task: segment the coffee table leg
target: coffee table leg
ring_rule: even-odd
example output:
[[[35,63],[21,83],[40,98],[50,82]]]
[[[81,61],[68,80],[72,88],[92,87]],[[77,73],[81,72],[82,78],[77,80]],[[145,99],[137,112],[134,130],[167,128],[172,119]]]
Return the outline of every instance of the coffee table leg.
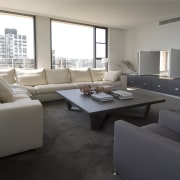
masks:
[[[91,129],[94,130],[100,130],[102,127],[106,119],[107,115],[106,113],[93,113],[95,114],[90,114],[91,125]]]
[[[146,109],[145,109],[143,118],[146,118],[149,112],[151,105],[152,104],[148,104],[146,107]]]
[[[69,102],[67,100],[67,106],[68,110],[73,111],[81,111],[78,107],[74,106]]]

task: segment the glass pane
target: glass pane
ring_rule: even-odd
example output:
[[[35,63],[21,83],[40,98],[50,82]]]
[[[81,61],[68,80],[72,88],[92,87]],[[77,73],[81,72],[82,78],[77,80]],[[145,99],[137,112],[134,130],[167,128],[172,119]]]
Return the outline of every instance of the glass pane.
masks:
[[[62,22],[54,21],[53,20],[51,24],[52,26],[52,35],[52,58],[53,56],[52,63],[52,68],[69,67],[79,68],[88,67],[93,67],[93,27],[74,24]]]
[[[1,24],[0,29],[0,68],[18,68],[31,69],[35,68],[34,44],[34,21],[33,17],[29,16],[17,15],[4,13],[0,13],[0,20]]]
[[[101,60],[97,60],[96,58],[96,68],[105,68],[105,63],[101,63],[103,62]]]
[[[106,44],[96,44],[96,58],[105,58],[106,56]]]
[[[101,28],[96,28],[96,42],[105,43],[106,43],[106,30]]]

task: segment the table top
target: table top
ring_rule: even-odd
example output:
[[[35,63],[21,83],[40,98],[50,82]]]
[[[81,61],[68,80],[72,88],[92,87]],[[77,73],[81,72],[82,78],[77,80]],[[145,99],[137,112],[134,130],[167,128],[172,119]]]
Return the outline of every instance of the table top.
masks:
[[[95,113],[104,111],[108,111],[113,110],[125,108],[136,107],[145,105],[158,103],[165,102],[165,99],[162,98],[155,95],[153,95],[147,92],[144,92],[140,90],[135,90],[129,91],[133,94],[133,98],[129,99],[126,99],[122,100],[114,98],[114,100],[110,101],[101,102],[94,99],[89,95],[85,95],[78,89],[73,89],[69,90],[61,90],[56,92],[65,98],[64,99],[80,108],[82,110],[88,113]]]

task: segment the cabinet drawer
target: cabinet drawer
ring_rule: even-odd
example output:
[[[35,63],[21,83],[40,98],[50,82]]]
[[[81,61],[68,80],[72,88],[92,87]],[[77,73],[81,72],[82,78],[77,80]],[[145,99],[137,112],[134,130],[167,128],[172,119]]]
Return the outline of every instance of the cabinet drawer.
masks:
[[[180,79],[178,80],[169,80],[168,83],[168,94],[179,96],[180,96]]]
[[[152,78],[149,76],[140,76],[139,78],[139,82],[138,87],[144,89],[151,90],[152,88],[152,80],[151,82]]]
[[[135,75],[128,75],[127,78],[127,85],[130,87],[137,87],[138,85],[138,77]]]
[[[168,91],[168,80],[166,79],[162,79],[152,78],[152,90],[155,91],[163,93],[167,93]]]

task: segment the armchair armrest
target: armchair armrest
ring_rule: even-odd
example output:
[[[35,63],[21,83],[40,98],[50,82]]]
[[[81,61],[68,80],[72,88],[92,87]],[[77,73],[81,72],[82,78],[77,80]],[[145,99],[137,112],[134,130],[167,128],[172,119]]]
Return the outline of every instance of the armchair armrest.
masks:
[[[0,142],[1,146],[0,151],[0,157],[2,157],[24,151],[37,148],[42,146],[43,140],[43,111],[41,103],[37,100],[29,100],[25,101],[21,101],[9,103],[0,104]]]
[[[161,110],[159,113],[159,122],[158,122],[160,126],[162,126],[170,130],[175,132],[176,133],[180,135],[180,113],[172,111],[165,110]]]
[[[180,113],[180,107],[178,107],[174,110],[179,113]]]
[[[124,121],[115,121],[114,142],[114,165],[116,172],[126,179],[140,180],[149,179],[157,180],[160,179],[168,180],[173,178],[174,179],[180,179],[180,174],[179,170],[180,164],[180,144],[157,134],[139,127],[133,125]]]

